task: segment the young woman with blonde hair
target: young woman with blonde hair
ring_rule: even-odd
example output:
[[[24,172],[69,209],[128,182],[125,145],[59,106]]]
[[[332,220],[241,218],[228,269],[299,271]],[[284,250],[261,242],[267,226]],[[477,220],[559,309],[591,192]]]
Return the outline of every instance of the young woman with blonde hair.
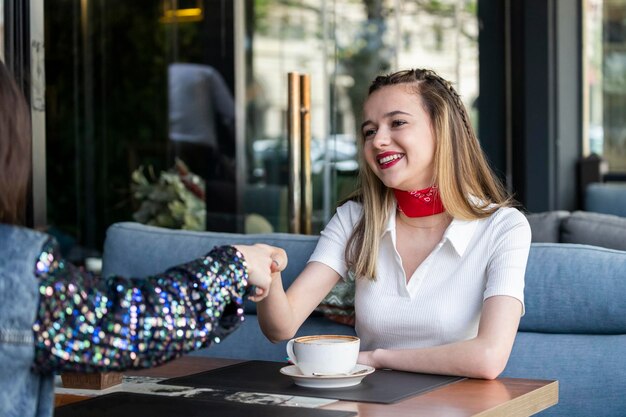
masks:
[[[430,70],[414,69],[377,77],[372,83],[364,106],[361,133],[360,187],[351,200],[340,206],[324,231],[307,266],[286,293],[278,274],[273,280],[269,296],[258,305],[259,321],[266,336],[273,341],[291,338],[306,318],[340,279],[356,278],[355,310],[356,330],[361,340],[360,364],[417,372],[457,375],[489,379],[497,377],[506,366],[524,307],[523,293],[525,268],[531,239],[529,226],[523,214],[511,206],[513,202],[489,167],[460,98],[449,82]]]

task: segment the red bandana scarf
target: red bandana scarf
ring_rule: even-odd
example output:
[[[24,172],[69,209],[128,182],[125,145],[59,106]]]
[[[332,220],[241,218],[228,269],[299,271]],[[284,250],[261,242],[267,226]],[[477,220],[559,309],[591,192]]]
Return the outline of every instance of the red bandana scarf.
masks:
[[[407,216],[412,218],[417,217],[423,217],[442,213],[445,209],[441,201],[436,185],[428,188],[420,190],[412,191],[393,190],[396,198],[399,210]]]

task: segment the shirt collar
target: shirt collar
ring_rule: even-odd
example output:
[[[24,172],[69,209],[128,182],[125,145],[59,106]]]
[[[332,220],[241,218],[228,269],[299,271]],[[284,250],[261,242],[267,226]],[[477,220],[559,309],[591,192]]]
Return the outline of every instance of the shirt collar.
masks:
[[[459,256],[463,256],[475,232],[477,225],[480,220],[465,220],[453,219],[451,223],[444,233],[443,238],[444,241],[449,241]],[[387,225],[382,235],[390,233],[394,242],[395,242],[396,232],[396,219],[397,207],[394,206],[391,211]]]
[[[444,240],[448,240],[452,245],[459,256],[463,256],[475,232],[479,220],[465,220],[453,219],[451,223],[446,230],[444,234]]]

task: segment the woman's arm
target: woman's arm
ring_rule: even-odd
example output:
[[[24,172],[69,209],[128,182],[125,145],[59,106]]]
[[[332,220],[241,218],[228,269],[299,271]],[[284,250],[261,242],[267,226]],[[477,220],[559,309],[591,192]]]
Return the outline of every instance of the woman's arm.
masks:
[[[33,329],[35,336],[35,368],[41,371],[106,371],[150,367],[180,356],[186,352],[220,342],[243,321],[243,302],[249,277],[246,261],[239,250],[231,246],[216,247],[204,257],[172,268],[161,274],[141,279],[127,279],[120,277],[97,279],[62,260],[55,241],[51,240],[46,243],[36,264],[36,275],[40,281],[40,303]],[[252,257],[251,271],[256,275],[253,282],[266,290],[270,282],[271,255],[280,257],[285,253],[265,245],[260,247],[240,247]]]
[[[269,294],[265,299],[257,304],[257,315],[261,329],[268,339],[275,342],[292,338],[305,320],[330,291],[339,280],[340,276],[337,272],[328,266],[319,262],[310,262],[285,293],[280,273],[275,273]]]
[[[428,348],[397,350],[377,349],[373,351],[365,351],[360,353],[358,362],[378,368],[387,368],[405,371],[449,375],[460,375],[474,378],[495,379],[504,369],[510,355],[519,324],[522,308],[520,301],[512,297],[506,296],[494,296],[485,300],[483,307],[477,336],[469,340]]]
[[[308,263],[304,269],[285,293],[280,274],[275,274],[268,297],[257,305],[257,315],[261,329],[268,339],[275,342],[292,338],[302,324],[347,271],[344,255],[347,240],[352,232],[354,221],[360,214],[360,206],[350,202],[338,207],[337,212],[326,226]]]

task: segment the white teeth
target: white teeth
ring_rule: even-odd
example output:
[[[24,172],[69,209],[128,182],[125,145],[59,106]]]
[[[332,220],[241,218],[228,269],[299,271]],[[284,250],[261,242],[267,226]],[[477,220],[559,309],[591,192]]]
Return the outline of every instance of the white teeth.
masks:
[[[383,158],[378,159],[378,163],[381,164],[385,164],[390,162],[394,160],[400,159],[404,156],[401,154],[392,154],[394,155],[390,155]]]

